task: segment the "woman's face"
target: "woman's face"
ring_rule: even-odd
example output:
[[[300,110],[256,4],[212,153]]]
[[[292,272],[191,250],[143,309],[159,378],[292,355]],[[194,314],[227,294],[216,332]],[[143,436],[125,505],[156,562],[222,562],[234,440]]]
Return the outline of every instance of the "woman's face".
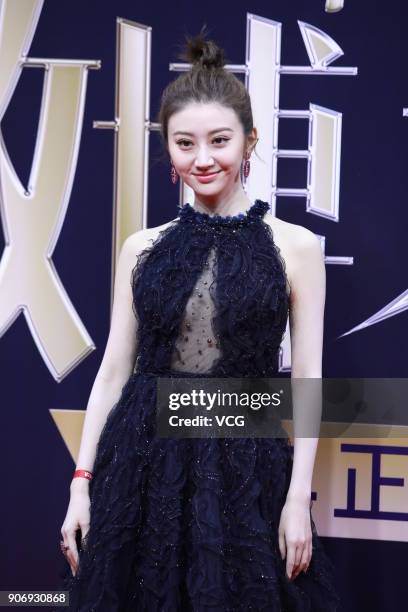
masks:
[[[168,144],[170,156],[174,166],[181,179],[194,190],[198,200],[210,205],[220,199],[231,197],[238,189],[242,189],[240,178],[240,169],[246,150],[246,141],[242,125],[234,110],[216,103],[190,103],[180,111],[171,115],[168,125]],[[256,128],[252,139],[256,140]]]

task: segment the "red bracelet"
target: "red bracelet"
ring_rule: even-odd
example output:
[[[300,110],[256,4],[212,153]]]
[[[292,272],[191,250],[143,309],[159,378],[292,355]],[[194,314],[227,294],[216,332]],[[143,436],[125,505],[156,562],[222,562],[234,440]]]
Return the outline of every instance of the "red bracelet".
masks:
[[[93,476],[92,472],[85,470],[80,469],[76,469],[74,472],[73,478],[79,477],[83,477],[89,480],[91,480]]]

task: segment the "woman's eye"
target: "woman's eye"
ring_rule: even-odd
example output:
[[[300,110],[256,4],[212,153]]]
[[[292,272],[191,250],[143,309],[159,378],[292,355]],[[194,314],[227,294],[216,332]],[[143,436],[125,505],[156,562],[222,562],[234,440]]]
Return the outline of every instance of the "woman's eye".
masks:
[[[177,141],[177,144],[179,145],[183,145],[187,144],[186,145],[190,144],[190,141],[186,140],[181,140]]]
[[[212,140],[217,144],[221,144],[224,142],[228,142],[229,140],[229,138],[225,137],[217,137]],[[184,139],[180,139],[182,140],[177,141],[177,144],[184,147],[184,146],[187,147],[192,144],[191,141]]]

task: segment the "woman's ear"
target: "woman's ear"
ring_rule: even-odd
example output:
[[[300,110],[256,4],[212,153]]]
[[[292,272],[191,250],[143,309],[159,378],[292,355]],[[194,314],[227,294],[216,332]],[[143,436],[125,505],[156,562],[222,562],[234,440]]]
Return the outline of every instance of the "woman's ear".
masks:
[[[258,136],[257,130],[254,126],[247,138],[247,150],[251,152],[252,153],[259,139]]]

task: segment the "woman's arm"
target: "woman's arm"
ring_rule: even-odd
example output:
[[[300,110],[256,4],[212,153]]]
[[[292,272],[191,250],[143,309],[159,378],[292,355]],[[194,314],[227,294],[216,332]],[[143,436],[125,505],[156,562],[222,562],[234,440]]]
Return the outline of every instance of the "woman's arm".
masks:
[[[137,350],[137,320],[133,311],[133,299],[131,283],[131,274],[136,262],[138,252],[147,246],[146,235],[148,230],[142,230],[128,237],[123,244],[118,260],[115,277],[114,296],[109,336],[103,358],[90,395],[86,411],[77,461],[77,468],[92,471],[94,463],[97,443],[108,414],[118,400],[122,389],[133,369]],[[71,490],[88,489],[89,480],[82,478],[74,478],[71,483]]]
[[[149,230],[140,230],[125,240],[119,256],[115,279],[114,298],[109,336],[103,358],[90,395],[86,411],[77,463],[77,467],[92,471],[95,459],[98,440],[109,413],[119,399],[122,389],[134,367],[137,349],[137,320],[133,310],[132,279],[132,271],[137,262],[137,256],[148,244]],[[89,529],[90,516],[89,481],[84,478],[73,478],[70,487],[70,500],[66,516],[61,529],[61,533],[64,545],[68,547],[66,554],[72,573],[76,574],[79,556],[75,535],[79,528],[83,541]]]
[[[324,317],[326,286],[326,276],[324,258],[319,239],[311,232],[303,228],[299,246],[296,249],[295,263],[293,267],[291,281],[290,330],[291,344],[291,368],[294,428],[294,462],[290,488],[288,494],[305,499],[310,499],[314,464],[318,441],[318,437],[309,436],[313,430],[318,435],[321,416],[321,384]],[[298,379],[314,379],[309,383]],[[301,437],[302,432],[308,437]]]
[[[292,398],[294,431],[294,456],[292,474],[285,505],[280,541],[281,552],[287,557],[287,573],[294,578],[309,565],[311,554],[311,530],[309,513],[313,472],[317,448],[321,416],[321,392],[322,358],[326,277],[324,259],[319,240],[313,233],[304,228],[299,228],[297,242],[291,261],[291,278],[290,313]],[[304,381],[297,379],[314,379]]]

